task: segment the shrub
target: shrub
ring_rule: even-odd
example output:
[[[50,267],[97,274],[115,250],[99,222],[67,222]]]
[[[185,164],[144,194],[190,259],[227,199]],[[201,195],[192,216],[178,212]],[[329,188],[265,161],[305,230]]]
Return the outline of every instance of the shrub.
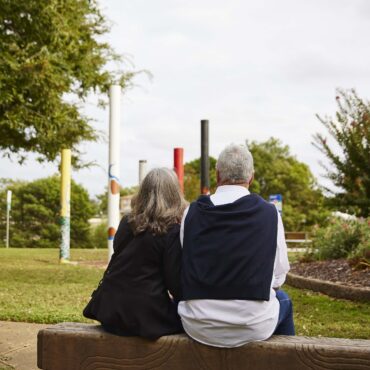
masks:
[[[357,248],[352,252],[351,252],[349,256],[350,260],[350,264],[356,268],[370,268],[370,219],[368,219],[367,222],[363,222],[361,227],[363,228],[360,242]]]
[[[90,247],[93,248],[107,248],[107,239],[108,231],[107,233],[108,228],[106,220],[105,222],[95,226],[91,226],[90,229],[90,241],[91,239]]]
[[[324,228],[318,228],[314,230],[312,236],[313,242],[309,252],[305,256],[306,261],[309,257],[320,260],[331,259],[347,258],[353,261],[356,266],[359,264],[369,264],[370,252],[370,228],[369,224],[370,220],[365,220],[347,221],[335,218],[331,220],[328,226]]]
[[[10,246],[19,248],[23,247],[32,248],[58,248],[60,244],[60,176],[50,176],[52,177],[38,179],[31,182],[19,181],[0,181],[0,239],[5,236],[6,220],[5,214],[6,190],[10,189],[13,193],[12,200],[12,208],[10,216]],[[70,223],[71,227],[70,232],[71,248],[86,248],[90,247],[89,230],[90,226],[88,221],[95,213],[96,209],[89,197],[87,190],[72,180],[71,185],[71,216]]]

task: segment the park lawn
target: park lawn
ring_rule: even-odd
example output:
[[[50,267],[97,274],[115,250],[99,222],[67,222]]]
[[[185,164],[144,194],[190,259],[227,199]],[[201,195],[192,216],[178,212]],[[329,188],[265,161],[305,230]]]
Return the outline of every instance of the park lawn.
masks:
[[[45,323],[54,323],[66,321],[93,322],[84,318],[81,312],[88,301],[91,293],[102,277],[103,269],[81,265],[59,265],[58,260],[58,249],[7,249],[1,248],[0,253],[0,320],[6,320]],[[310,291],[296,289],[285,285],[284,288],[292,298],[294,305],[296,329],[298,335],[370,339],[370,303],[361,303],[335,299]],[[104,261],[107,257],[107,250],[77,249],[71,249],[71,256],[73,261]]]
[[[81,311],[88,301],[91,293],[101,278],[104,270],[100,268],[95,268],[77,265],[60,265],[58,260],[59,256],[59,249],[10,249],[0,249],[0,320],[6,320],[45,323],[54,323],[64,321],[77,321],[90,322],[82,316]],[[86,261],[103,260],[107,258],[107,250],[81,249],[75,250],[71,249],[71,258],[75,261]]]

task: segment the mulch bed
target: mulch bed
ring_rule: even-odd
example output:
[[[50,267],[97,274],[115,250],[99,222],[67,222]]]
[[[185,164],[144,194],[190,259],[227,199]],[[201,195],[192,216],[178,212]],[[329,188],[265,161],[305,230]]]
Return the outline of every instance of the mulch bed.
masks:
[[[369,268],[362,270],[357,270],[350,266],[346,259],[339,259],[337,260],[317,261],[313,262],[295,263],[291,265],[291,272],[298,275],[305,277],[318,279],[355,287],[370,288],[370,270]]]

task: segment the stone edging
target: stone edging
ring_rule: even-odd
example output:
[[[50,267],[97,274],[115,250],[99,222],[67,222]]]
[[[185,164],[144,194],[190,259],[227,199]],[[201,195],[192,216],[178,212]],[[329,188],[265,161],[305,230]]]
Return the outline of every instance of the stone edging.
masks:
[[[287,284],[293,287],[304,289],[308,289],[313,291],[322,293],[332,297],[346,299],[356,301],[370,301],[370,289],[366,288],[362,288],[347,286],[331,282],[312,278],[303,277],[292,273],[288,273],[286,280]]]

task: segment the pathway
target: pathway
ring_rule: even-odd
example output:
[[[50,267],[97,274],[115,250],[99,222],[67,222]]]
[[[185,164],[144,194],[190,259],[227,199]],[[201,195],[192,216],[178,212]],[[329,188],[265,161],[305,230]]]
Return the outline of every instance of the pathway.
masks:
[[[17,370],[37,370],[37,334],[40,329],[52,326],[49,324],[38,324],[15,322],[0,321],[0,370],[16,369]]]

